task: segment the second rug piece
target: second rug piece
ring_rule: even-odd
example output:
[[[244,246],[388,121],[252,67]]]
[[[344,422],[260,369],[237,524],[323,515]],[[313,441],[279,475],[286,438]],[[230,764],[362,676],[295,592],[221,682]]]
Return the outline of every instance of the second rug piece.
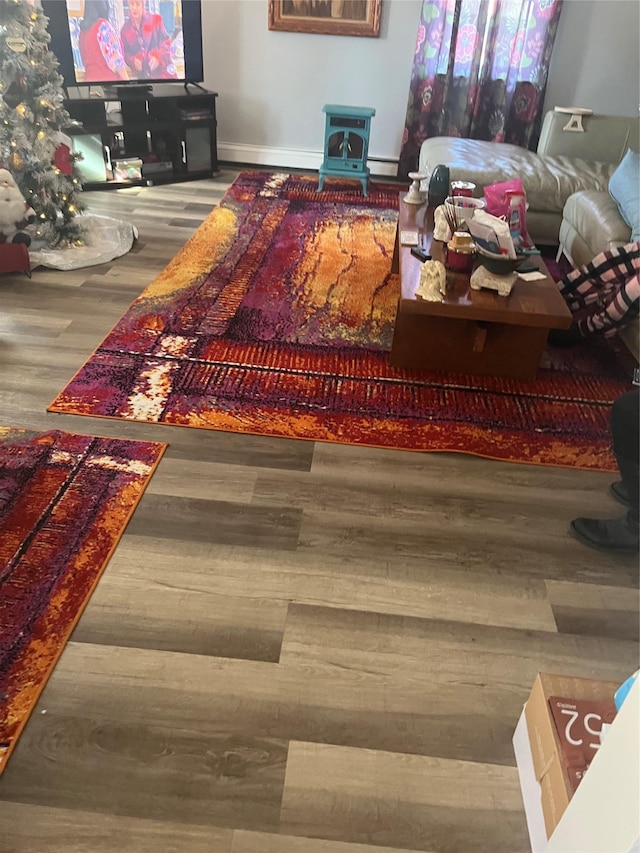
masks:
[[[1,774],[35,704],[103,572],[164,451],[166,444],[79,435],[60,431],[40,433],[0,425],[0,770]]]

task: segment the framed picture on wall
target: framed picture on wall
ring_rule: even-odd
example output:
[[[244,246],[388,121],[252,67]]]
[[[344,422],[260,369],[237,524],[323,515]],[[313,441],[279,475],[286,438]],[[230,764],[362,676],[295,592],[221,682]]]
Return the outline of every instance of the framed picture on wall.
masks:
[[[379,37],[381,0],[269,0],[269,29],[292,32],[357,36]]]

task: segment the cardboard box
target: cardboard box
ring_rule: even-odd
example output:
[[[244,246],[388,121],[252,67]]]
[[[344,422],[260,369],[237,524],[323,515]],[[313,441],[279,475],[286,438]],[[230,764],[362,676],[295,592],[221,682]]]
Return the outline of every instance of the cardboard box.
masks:
[[[538,673],[525,708],[525,716],[535,775],[541,787],[541,800],[547,837],[550,838],[572,797],[575,784],[572,780],[563,760],[562,748],[549,703],[551,696],[577,700],[611,700],[619,686],[619,682],[609,682],[558,675]]]

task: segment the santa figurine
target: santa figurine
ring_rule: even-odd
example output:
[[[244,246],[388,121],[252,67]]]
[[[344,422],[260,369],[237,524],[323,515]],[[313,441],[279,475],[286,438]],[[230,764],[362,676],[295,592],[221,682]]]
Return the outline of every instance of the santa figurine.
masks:
[[[22,243],[29,247],[31,241],[31,236],[22,230],[35,221],[36,215],[35,211],[27,204],[10,172],[4,168],[0,168],[0,243]]]

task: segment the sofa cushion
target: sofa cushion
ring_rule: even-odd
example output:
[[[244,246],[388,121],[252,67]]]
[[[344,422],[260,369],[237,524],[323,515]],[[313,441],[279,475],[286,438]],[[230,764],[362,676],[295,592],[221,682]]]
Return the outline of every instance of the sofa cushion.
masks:
[[[612,197],[616,202],[621,215],[632,231],[632,241],[640,241],[640,154],[629,149],[611,177],[609,184],[609,191]]]
[[[420,155],[420,171],[430,174],[436,165],[443,164],[449,167],[451,180],[465,180],[475,182],[480,194],[484,186],[513,177],[520,177],[525,188],[529,209],[561,214],[567,199],[571,194],[588,187],[607,192],[610,177],[616,168],[614,164],[561,156],[543,156],[515,145],[449,137],[433,137],[422,143]]]

